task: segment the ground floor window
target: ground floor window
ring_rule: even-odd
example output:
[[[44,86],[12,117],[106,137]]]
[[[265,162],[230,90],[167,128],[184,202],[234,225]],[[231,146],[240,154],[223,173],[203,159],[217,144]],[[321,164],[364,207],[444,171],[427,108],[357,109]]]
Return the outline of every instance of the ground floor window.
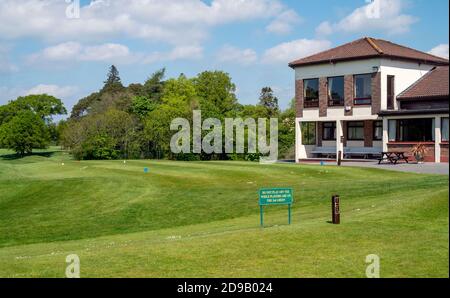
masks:
[[[382,140],[383,136],[383,122],[381,121],[374,121],[373,124],[373,140]]]
[[[449,141],[449,118],[442,118],[441,129],[442,141],[447,142]]]
[[[347,125],[347,139],[350,140],[364,140],[364,122],[362,121],[357,121],[353,122],[348,122]]]
[[[315,145],[316,143],[316,123],[314,122],[302,122],[301,124],[302,138],[302,144],[305,145]]]
[[[426,119],[405,119],[397,120],[396,137],[396,141],[409,142],[419,142],[434,141],[434,119],[424,118]]]
[[[323,125],[323,140],[336,140],[336,122],[324,122]]]

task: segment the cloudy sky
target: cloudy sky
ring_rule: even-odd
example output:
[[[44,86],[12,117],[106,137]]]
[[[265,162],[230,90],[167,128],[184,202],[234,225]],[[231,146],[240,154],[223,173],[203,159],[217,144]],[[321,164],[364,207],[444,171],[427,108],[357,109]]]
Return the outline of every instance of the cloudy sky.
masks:
[[[286,107],[294,92],[293,72],[286,64],[292,60],[365,36],[387,39],[414,48],[448,58],[449,53],[448,0],[375,0],[375,4],[365,0],[185,0],[81,0],[79,14],[73,5],[77,0],[36,0],[0,0],[0,105],[21,95],[45,92],[62,98],[69,110],[77,100],[102,87],[109,64],[117,64],[123,83],[142,82],[156,70],[166,66],[168,77],[174,77],[182,73],[191,77],[204,70],[223,70],[230,73],[237,87],[240,103],[256,103],[262,86],[270,86],[274,89],[282,107]]]

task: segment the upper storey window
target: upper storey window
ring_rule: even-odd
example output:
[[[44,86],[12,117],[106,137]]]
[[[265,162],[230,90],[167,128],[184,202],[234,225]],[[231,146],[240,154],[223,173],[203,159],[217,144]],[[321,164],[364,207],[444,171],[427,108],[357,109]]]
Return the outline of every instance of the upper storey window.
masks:
[[[354,78],[354,95],[355,93],[354,100],[354,104],[357,105],[369,105],[371,104],[372,96],[372,75],[370,74],[364,74],[362,75],[355,75]]]
[[[315,107],[319,107],[319,80],[317,79],[308,79],[304,80],[304,107],[306,108]]]
[[[332,77],[328,78],[328,105],[331,106],[343,106],[344,104],[344,77],[340,76],[341,77]]]

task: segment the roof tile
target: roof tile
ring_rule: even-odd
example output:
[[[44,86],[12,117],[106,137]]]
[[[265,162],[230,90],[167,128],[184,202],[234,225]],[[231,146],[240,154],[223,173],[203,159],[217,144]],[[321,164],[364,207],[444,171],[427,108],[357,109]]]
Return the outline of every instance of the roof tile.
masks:
[[[447,97],[449,96],[449,66],[438,66],[424,76],[407,89],[400,94],[397,98],[401,100],[408,99],[422,99],[426,98]]]
[[[348,60],[355,60],[379,57],[393,58],[410,60],[433,65],[448,65],[449,61],[446,59],[403,46],[384,40],[365,37],[329,50],[325,51],[291,62],[288,66],[295,67],[305,65],[331,63]]]

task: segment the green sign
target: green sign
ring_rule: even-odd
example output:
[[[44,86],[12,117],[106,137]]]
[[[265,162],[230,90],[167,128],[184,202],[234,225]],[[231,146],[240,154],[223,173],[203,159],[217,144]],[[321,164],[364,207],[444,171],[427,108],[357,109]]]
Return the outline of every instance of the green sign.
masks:
[[[270,189],[261,189],[259,192],[259,204],[262,205],[291,205],[293,202],[293,193],[292,189],[288,188],[274,188]]]
[[[259,194],[260,218],[261,223],[261,227],[264,227],[264,206],[275,205],[288,205],[288,223],[291,224],[291,206],[293,202],[293,190],[290,188],[270,188],[265,189],[260,189]]]

